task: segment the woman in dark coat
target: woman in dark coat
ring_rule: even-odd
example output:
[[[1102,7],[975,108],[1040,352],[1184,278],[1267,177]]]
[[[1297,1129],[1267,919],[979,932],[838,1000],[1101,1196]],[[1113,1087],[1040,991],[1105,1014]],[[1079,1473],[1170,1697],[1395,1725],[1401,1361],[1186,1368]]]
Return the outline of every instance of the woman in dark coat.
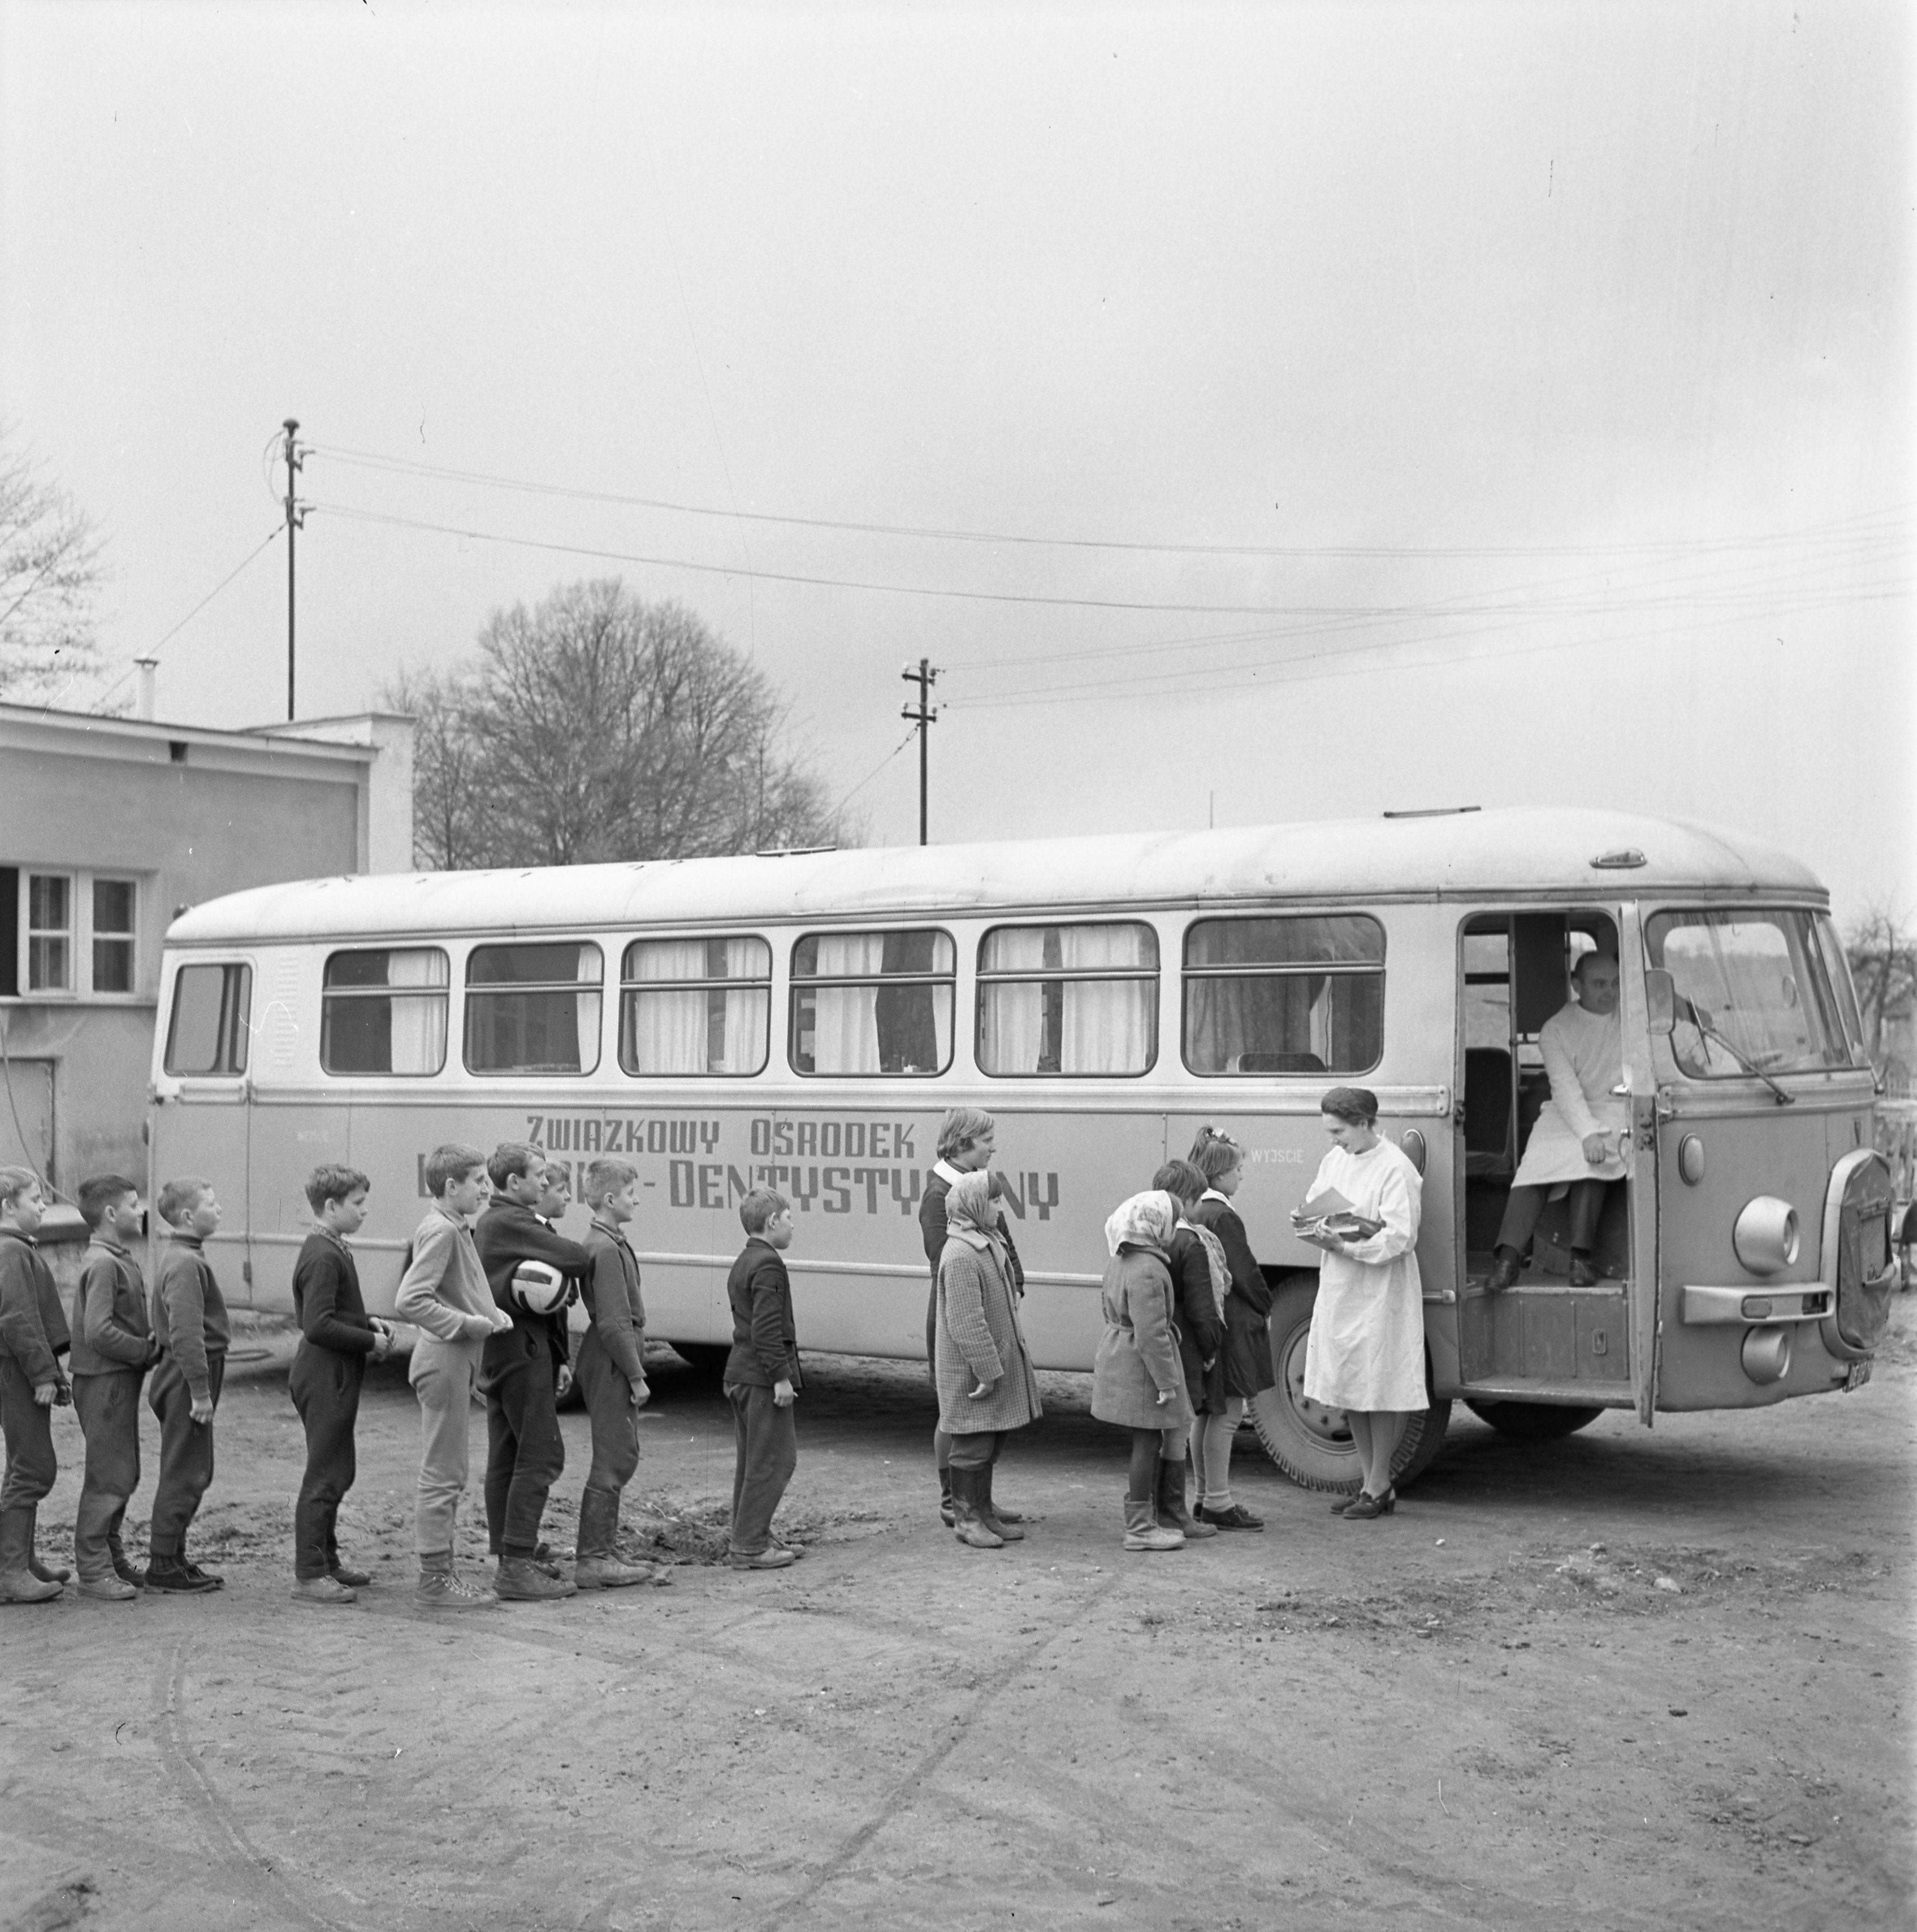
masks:
[[[1195,1443],[1194,1459],[1203,1488],[1196,1514],[1198,1520],[1226,1530],[1261,1530],[1264,1522],[1230,1498],[1229,1468],[1232,1441],[1248,1399],[1276,1384],[1268,1326],[1273,1298],[1248,1240],[1244,1223],[1231,1204],[1242,1177],[1243,1150],[1237,1143],[1208,1126],[1200,1130],[1189,1159],[1206,1178],[1207,1190],[1190,1216],[1195,1226],[1209,1229],[1220,1243],[1230,1270],[1232,1285],[1226,1299],[1222,1408],[1205,1417],[1202,1444]]]
[[[1231,1281],[1228,1265],[1216,1236],[1193,1224],[1191,1214],[1206,1189],[1204,1177],[1190,1162],[1176,1160],[1163,1166],[1154,1177],[1153,1187],[1170,1195],[1179,1214],[1167,1251],[1180,1356],[1193,1416],[1191,1441],[1195,1469],[1202,1497],[1200,1436],[1208,1414],[1222,1412],[1227,1400],[1223,1380],[1224,1307]],[[1196,1520],[1188,1508],[1184,1463],[1161,1466],[1157,1511],[1160,1522],[1180,1530],[1189,1540],[1201,1540],[1218,1534],[1216,1526]]]

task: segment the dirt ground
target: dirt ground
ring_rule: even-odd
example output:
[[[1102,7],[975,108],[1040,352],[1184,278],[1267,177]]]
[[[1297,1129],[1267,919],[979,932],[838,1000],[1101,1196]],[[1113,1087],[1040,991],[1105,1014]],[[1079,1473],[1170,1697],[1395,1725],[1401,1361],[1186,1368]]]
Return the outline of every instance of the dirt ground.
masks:
[[[1028,1540],[999,1554],[964,1552],[936,1521],[922,1370],[818,1358],[801,1403],[800,1469],[780,1522],[811,1546],[790,1570],[747,1576],[688,1561],[673,1586],[428,1621],[408,1606],[416,1411],[395,1369],[370,1379],[342,1541],[380,1580],[354,1607],[319,1610],[289,1601],[290,1510],[301,1462],[282,1337],[253,1336],[219,1412],[219,1472],[194,1546],[229,1582],[218,1597],[0,1610],[0,1928],[1866,1928],[1912,1922],[1912,1480],[1917,1438],[1917,1296],[1865,1390],[1746,1414],[1660,1418],[1654,1432],[1612,1414],[1570,1442],[1532,1449],[1502,1440],[1460,1409],[1444,1454],[1393,1518],[1348,1526],[1281,1479],[1244,1436],[1234,1486],[1269,1527],[1154,1557],[1120,1550],[1120,1442],[1088,1414],[1085,1380],[1047,1377],[1048,1418],[1008,1449],[998,1492],[1033,1514]],[[730,1492],[730,1424],[716,1384],[662,1359],[627,1514],[697,1558]],[[69,1545],[79,1432],[60,1412],[61,1481],[44,1514],[54,1549]],[[554,1540],[568,1545],[585,1440],[572,1415]]]

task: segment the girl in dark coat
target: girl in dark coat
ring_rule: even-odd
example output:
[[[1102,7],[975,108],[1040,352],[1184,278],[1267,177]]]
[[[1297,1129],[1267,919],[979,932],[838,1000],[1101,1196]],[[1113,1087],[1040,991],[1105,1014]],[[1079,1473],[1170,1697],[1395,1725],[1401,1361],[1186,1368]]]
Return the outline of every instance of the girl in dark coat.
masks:
[[[1208,1228],[1220,1243],[1230,1269],[1232,1285],[1226,1299],[1222,1362],[1225,1402],[1220,1411],[1207,1414],[1193,1441],[1193,1461],[1202,1486],[1197,1519],[1226,1530],[1261,1530],[1264,1522],[1230,1498],[1229,1468],[1232,1442],[1247,1399],[1276,1384],[1268,1326],[1272,1298],[1241,1221],[1230,1203],[1242,1178],[1243,1150],[1237,1143],[1208,1126],[1201,1129],[1189,1156],[1208,1184],[1190,1217],[1196,1226]]]
[[[1171,1196],[1179,1215],[1166,1253],[1173,1287],[1174,1321],[1180,1360],[1193,1416],[1192,1442],[1195,1446],[1208,1414],[1222,1412],[1227,1400],[1223,1383],[1224,1306],[1231,1282],[1228,1264],[1215,1235],[1192,1223],[1192,1214],[1206,1187],[1202,1174],[1187,1160],[1167,1162],[1154,1177],[1152,1186]],[[1181,1457],[1175,1468],[1168,1464],[1160,1469],[1157,1513],[1160,1522],[1180,1530],[1190,1540],[1217,1534],[1216,1526],[1196,1520],[1188,1508],[1184,1462]]]

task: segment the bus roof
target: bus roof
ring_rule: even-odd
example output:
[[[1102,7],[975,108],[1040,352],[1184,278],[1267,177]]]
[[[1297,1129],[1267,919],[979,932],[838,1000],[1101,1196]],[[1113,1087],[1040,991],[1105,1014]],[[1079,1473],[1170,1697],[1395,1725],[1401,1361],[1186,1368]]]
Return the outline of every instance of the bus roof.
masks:
[[[1813,873],[1777,849],[1733,832],[1678,821],[1592,809],[1503,809],[1250,827],[456,872],[385,874],[292,882],[227,895],[185,911],[169,928],[169,944],[193,945],[434,933],[710,926],[826,918],[1180,904],[1220,900],[1382,901],[1524,893],[1584,901],[1657,892],[1825,897]],[[1643,864],[1613,870],[1594,862],[1614,854],[1642,854]]]

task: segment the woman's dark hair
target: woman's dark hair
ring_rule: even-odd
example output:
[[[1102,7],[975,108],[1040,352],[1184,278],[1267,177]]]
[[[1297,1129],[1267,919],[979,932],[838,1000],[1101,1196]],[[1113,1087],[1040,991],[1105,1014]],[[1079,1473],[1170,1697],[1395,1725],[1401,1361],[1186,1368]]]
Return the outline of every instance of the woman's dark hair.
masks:
[[[1189,1160],[1208,1183],[1243,1163],[1244,1151],[1239,1144],[1208,1125],[1201,1127],[1190,1151]]]
[[[1205,1192],[1208,1177],[1190,1160],[1174,1160],[1166,1163],[1154,1174],[1151,1184],[1153,1189],[1167,1192],[1181,1202],[1196,1201]]]
[[[1376,1096],[1370,1090],[1357,1087],[1340,1086],[1328,1090],[1321,1100],[1321,1112],[1354,1125],[1367,1126],[1375,1124],[1379,1109]]]

